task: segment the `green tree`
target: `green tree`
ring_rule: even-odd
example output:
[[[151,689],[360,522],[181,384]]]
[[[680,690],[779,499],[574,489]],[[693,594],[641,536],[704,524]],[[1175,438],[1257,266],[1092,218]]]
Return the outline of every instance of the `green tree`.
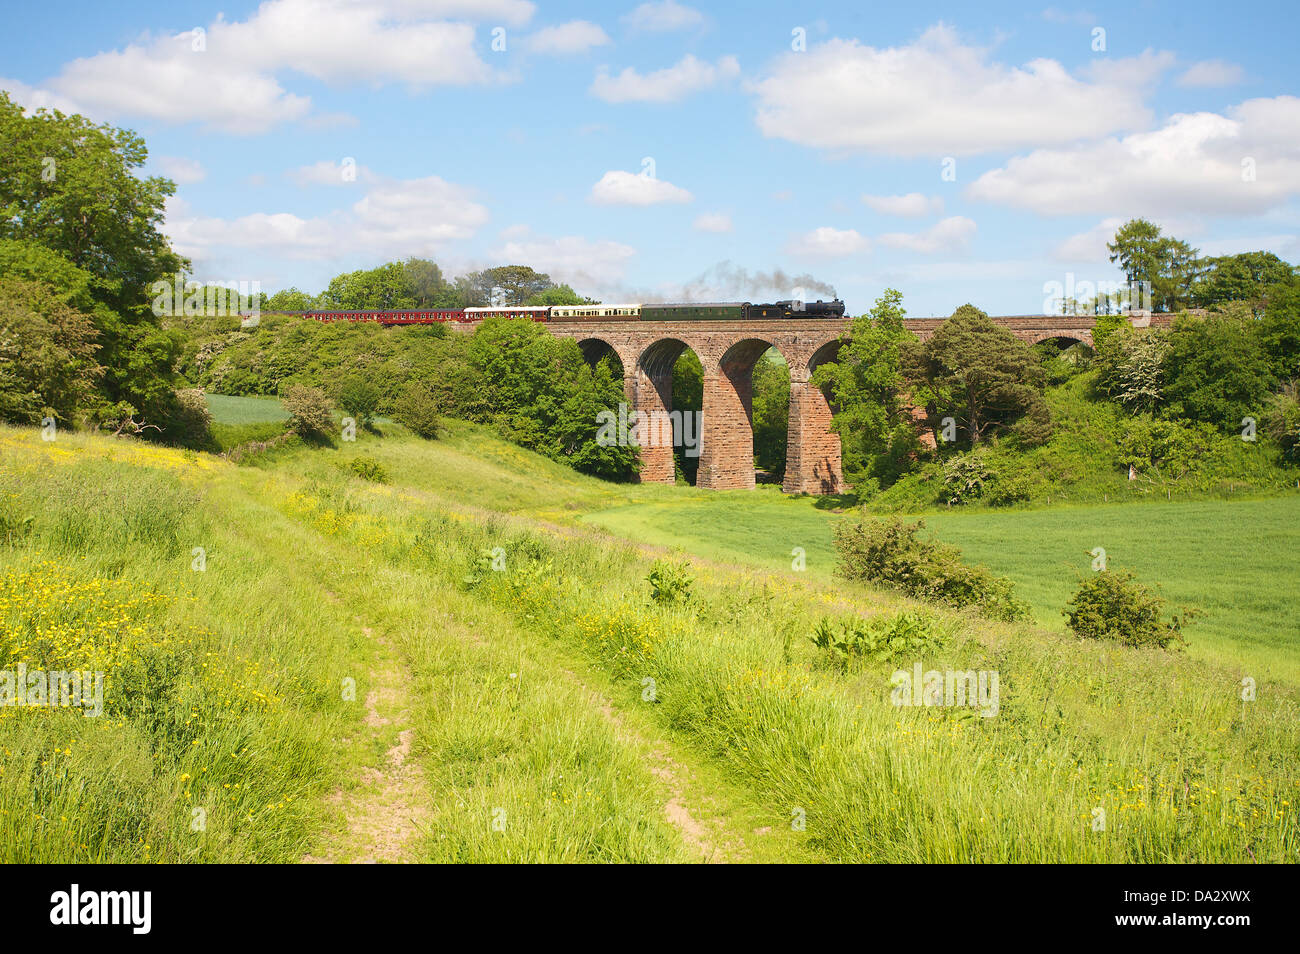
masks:
[[[1208,307],[1230,301],[1256,301],[1264,296],[1266,289],[1275,285],[1297,286],[1297,276],[1294,268],[1274,254],[1264,251],[1201,259],[1200,269],[1192,288],[1192,299],[1198,307]]]
[[[1109,243],[1110,261],[1119,264],[1130,283],[1145,282],[1151,288],[1153,307],[1156,311],[1168,312],[1187,307],[1191,302],[1193,284],[1197,274],[1197,250],[1180,240],[1162,235],[1158,226],[1146,219],[1134,219],[1126,223],[1117,231],[1113,241]]]
[[[314,310],[316,306],[315,297],[295,287],[291,287],[270,295],[266,300],[263,309],[269,312],[302,312]]]
[[[494,305],[511,306],[522,306],[532,298],[553,288],[554,284],[548,275],[536,271],[530,267],[521,265],[507,265],[489,269],[482,273],[482,280],[489,293],[490,303]]]
[[[38,283],[12,277],[0,277],[0,419],[15,424],[38,424],[47,414],[65,423],[73,423],[90,410],[103,369],[95,361],[97,331],[90,316],[70,306],[54,289]]]
[[[621,376],[614,375],[607,361],[591,369],[573,339],[558,339],[536,323],[528,320],[488,319],[476,330],[467,349],[467,358],[475,373],[474,384],[487,416],[508,439],[586,472],[609,479],[626,478],[636,471],[638,449],[630,444],[603,446],[598,440],[601,411],[617,412],[617,404],[624,399]]]
[[[97,292],[122,309],[143,306],[151,299],[150,286],[189,264],[172,250],[161,230],[165,200],[175,192],[175,183],[162,177],[140,177],[132,173],[148,160],[144,140],[132,131],[93,123],[82,116],[41,109],[29,115],[0,90],[0,143],[4,143],[4,160],[0,168],[0,236],[50,248],[95,277]]]
[[[1259,417],[1266,398],[1276,383],[1254,321],[1234,316],[1212,314],[1204,318],[1184,317],[1176,319],[1170,331],[1167,364],[1170,369],[1165,395],[1168,413],[1230,429],[1239,429],[1243,417]]]
[[[1272,286],[1266,290],[1264,312],[1259,324],[1259,337],[1270,364],[1272,373],[1281,380],[1300,380],[1300,283],[1283,283]]]
[[[347,415],[351,416],[363,427],[369,428],[378,409],[382,398],[379,388],[366,377],[354,376],[346,380],[339,389],[337,402]]]
[[[869,312],[854,319],[844,344],[833,361],[823,364],[814,371],[813,384],[828,389],[834,412],[832,428],[842,436],[845,469],[852,481],[857,474],[889,480],[897,477],[918,445],[906,397],[907,384],[903,370],[904,355],[916,341],[903,325],[905,314],[900,291],[887,288]]]
[[[297,384],[289,385],[283,400],[283,406],[289,413],[289,423],[292,430],[305,439],[313,441],[325,441],[333,428],[333,408],[325,392],[320,388]]]
[[[425,309],[439,307],[447,292],[447,284],[438,265],[430,260],[411,257],[402,266],[403,278],[414,308]]]
[[[532,306],[547,306],[597,304],[594,300],[580,296],[567,283],[554,286],[534,295],[527,299],[526,304]]]
[[[393,418],[423,439],[435,439],[438,435],[441,424],[441,415],[437,400],[427,387],[412,383],[396,402],[393,409]]]
[[[787,457],[788,418],[790,394],[790,373],[786,362],[776,349],[772,347],[756,362],[752,375],[752,424],[755,461],[758,467],[767,472],[775,481],[784,478]]]
[[[40,110],[28,115],[4,93],[0,91],[0,143],[5,144],[0,179],[0,238],[26,248],[23,254],[8,246],[7,265],[18,264],[17,273],[47,283],[71,302],[89,293],[95,305],[74,304],[93,317],[100,347],[97,359],[104,367],[98,415],[104,420],[123,420],[138,413],[162,429],[163,439],[182,442],[188,439],[176,393],[174,368],[180,356],[181,334],[164,328],[150,307],[153,284],[187,268],[189,263],[172,250],[161,231],[165,200],[175,192],[175,184],[161,177],[139,177],[133,172],[148,159],[145,144],[135,132],[92,123],[84,117]],[[52,253],[80,271],[70,272],[46,253]]]
[[[672,410],[682,414],[702,414],[703,384],[703,367],[696,353],[688,347],[677,359],[673,367],[671,390]],[[698,453],[688,455],[686,447],[674,447],[675,470],[685,482],[694,485],[697,477],[699,461]],[[697,444],[695,451],[700,450]]]
[[[402,263],[392,262],[373,268],[344,273],[333,278],[319,297],[320,308],[340,310],[406,309],[415,307],[415,297],[407,280],[405,268]]]
[[[1096,349],[1097,389],[1130,410],[1151,411],[1160,405],[1164,395],[1169,347],[1169,341],[1165,331],[1153,329],[1134,329],[1126,323],[1124,327],[1104,337]]]
[[[969,304],[959,307],[920,348],[909,350],[906,355],[906,372],[916,398],[928,407],[931,424],[940,432],[942,418],[951,416],[958,426],[959,438],[976,447],[994,433],[1010,431],[1029,444],[1042,443],[1051,433],[1051,419],[1043,396],[1044,372],[1032,348],[992,322],[984,312]]]

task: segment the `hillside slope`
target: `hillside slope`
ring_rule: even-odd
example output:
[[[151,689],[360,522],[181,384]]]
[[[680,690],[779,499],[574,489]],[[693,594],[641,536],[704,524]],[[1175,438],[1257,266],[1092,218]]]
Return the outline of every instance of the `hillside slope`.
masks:
[[[287,446],[245,467],[126,441],[0,429],[4,665],[82,664],[108,671],[102,719],[63,709],[0,708],[0,830],[6,860],[491,860],[1280,861],[1295,855],[1300,701],[1293,687],[1264,677],[1247,712],[1238,697],[1240,672],[1188,658],[1114,648],[1098,649],[1040,630],[925,609],[906,599],[798,574],[692,561],[690,599],[656,604],[646,582],[654,554],[548,518],[573,506],[678,490],[601,486],[467,430],[442,444],[371,435],[333,449]],[[820,620],[921,610],[929,640],[918,656],[842,668],[806,638]],[[911,664],[999,673],[1001,696],[971,706],[900,708],[890,703],[890,671]],[[340,466],[359,454],[384,462],[391,482],[368,483]],[[1087,823],[1100,806],[1110,819],[1101,837]]]

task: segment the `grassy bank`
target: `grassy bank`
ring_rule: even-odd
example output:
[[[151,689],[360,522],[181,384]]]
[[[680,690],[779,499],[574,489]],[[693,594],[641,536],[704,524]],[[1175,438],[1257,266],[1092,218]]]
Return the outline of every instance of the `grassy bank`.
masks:
[[[109,674],[102,719],[64,710],[6,709],[1,724],[0,822],[9,859],[187,860],[603,860],[1208,861],[1295,860],[1300,710],[1294,686],[1263,675],[1255,703],[1239,700],[1240,670],[1211,661],[1078,643],[1055,633],[927,610],[943,640],[922,656],[840,668],[806,638],[822,616],[893,615],[915,603],[815,574],[695,562],[695,597],[680,605],[652,605],[645,580],[655,555],[576,525],[577,508],[703,499],[701,492],[602,485],[467,429],[433,445],[391,435],[323,450],[291,445],[238,468],[210,458],[72,434],[46,445],[34,431],[0,431],[5,537],[0,572],[17,575],[9,593],[46,585],[48,596],[4,603],[7,663],[75,657],[91,643]],[[998,672],[1001,693],[995,718],[963,706],[899,708],[890,703],[890,672],[913,665]],[[339,466],[360,452],[384,461],[392,482],[369,484]],[[61,628],[48,644],[21,638],[58,619]],[[193,831],[194,807],[207,807],[205,830]],[[206,569],[191,570],[196,546],[205,547]]]

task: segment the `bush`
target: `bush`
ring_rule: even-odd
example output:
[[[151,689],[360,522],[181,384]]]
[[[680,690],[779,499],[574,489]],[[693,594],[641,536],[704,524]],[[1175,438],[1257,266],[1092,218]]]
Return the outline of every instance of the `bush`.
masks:
[[[902,612],[893,616],[870,619],[850,618],[837,621],[830,617],[823,617],[816,625],[810,640],[839,665],[845,667],[856,661],[867,660],[883,663],[939,649],[947,639],[936,618],[917,612]]]
[[[389,471],[377,460],[367,456],[359,456],[349,461],[348,468],[351,472],[365,480],[378,483],[388,483],[390,479]]]
[[[1265,433],[1281,447],[1286,458],[1292,461],[1300,461],[1300,388],[1293,382],[1282,388],[1280,392],[1271,396],[1264,412],[1262,423]]]
[[[923,520],[907,526],[899,519],[874,521],[865,516],[857,523],[842,522],[835,530],[835,545],[839,555],[838,572],[845,578],[883,584],[900,590],[916,598],[940,602],[960,608],[975,606],[983,614],[995,619],[1012,620],[1028,617],[1028,607],[1012,597],[1012,581],[995,576],[983,567],[971,567],[962,563],[957,547],[917,536],[924,527]]]
[[[982,496],[986,485],[995,479],[996,475],[989,467],[984,455],[977,453],[971,453],[954,456],[943,462],[943,499],[950,505],[962,505]]]
[[[283,400],[283,405],[289,413],[290,427],[305,439],[322,439],[327,437],[333,428],[333,408],[328,398],[322,389],[300,385],[291,385]]]
[[[213,450],[217,447],[212,431],[212,417],[202,389],[182,389],[175,392],[174,409],[164,428],[165,436],[169,441],[186,447]]]
[[[94,359],[99,348],[95,326],[89,316],[64,302],[52,288],[41,283],[4,278],[0,280],[0,420],[16,424],[38,424],[48,414],[64,425],[77,423],[99,399],[96,392],[104,371]]]
[[[681,603],[689,601],[694,580],[689,571],[689,565],[684,562],[676,563],[660,559],[654,563],[647,579],[651,586],[651,601],[660,604],[670,604]]]
[[[1214,428],[1206,424],[1141,417],[1135,417],[1119,441],[1119,459],[1121,464],[1143,474],[1152,473],[1166,480],[1176,480],[1195,470],[1211,454],[1217,434]]]
[[[339,391],[338,402],[342,409],[363,427],[370,428],[382,397],[379,389],[366,378],[353,377],[346,380]]]
[[[983,497],[990,506],[1000,507],[1009,506],[1030,500],[1034,491],[1033,483],[1027,476],[1020,474],[998,476],[984,489]]]
[[[405,426],[418,436],[427,439],[435,439],[438,435],[441,417],[438,402],[428,390],[419,386],[413,386],[403,393],[394,406],[393,417],[399,423]]]
[[[1194,615],[1194,611],[1186,610],[1182,617],[1173,616],[1167,621],[1162,618],[1165,600],[1135,581],[1129,572],[1102,571],[1086,579],[1062,612],[1070,628],[1079,638],[1109,640],[1133,647],[1152,647],[1175,650],[1185,647],[1185,640],[1181,632],[1182,625]]]

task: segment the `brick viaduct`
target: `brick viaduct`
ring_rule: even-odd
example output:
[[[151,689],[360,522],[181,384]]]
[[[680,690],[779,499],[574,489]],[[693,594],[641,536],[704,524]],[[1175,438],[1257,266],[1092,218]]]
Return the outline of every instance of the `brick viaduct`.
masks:
[[[784,357],[791,377],[786,472],[782,489],[787,493],[826,494],[844,492],[840,439],[830,428],[832,411],[823,392],[809,381],[817,365],[834,358],[852,319],[839,319],[655,322],[625,321],[553,321],[546,324],[554,335],[575,339],[591,363],[613,352],[622,364],[628,409],[648,414],[671,411],[673,365],[686,348],[693,350],[703,366],[703,406],[697,486],[714,489],[753,489],[752,373],[757,361],[772,346]],[[1005,316],[992,319],[1029,344],[1057,338],[1092,344],[1093,316]],[[673,483],[675,475],[672,443],[643,441],[641,482]],[[905,326],[923,340],[931,336],[943,318],[906,319]],[[1165,316],[1132,316],[1135,326],[1163,322]]]

